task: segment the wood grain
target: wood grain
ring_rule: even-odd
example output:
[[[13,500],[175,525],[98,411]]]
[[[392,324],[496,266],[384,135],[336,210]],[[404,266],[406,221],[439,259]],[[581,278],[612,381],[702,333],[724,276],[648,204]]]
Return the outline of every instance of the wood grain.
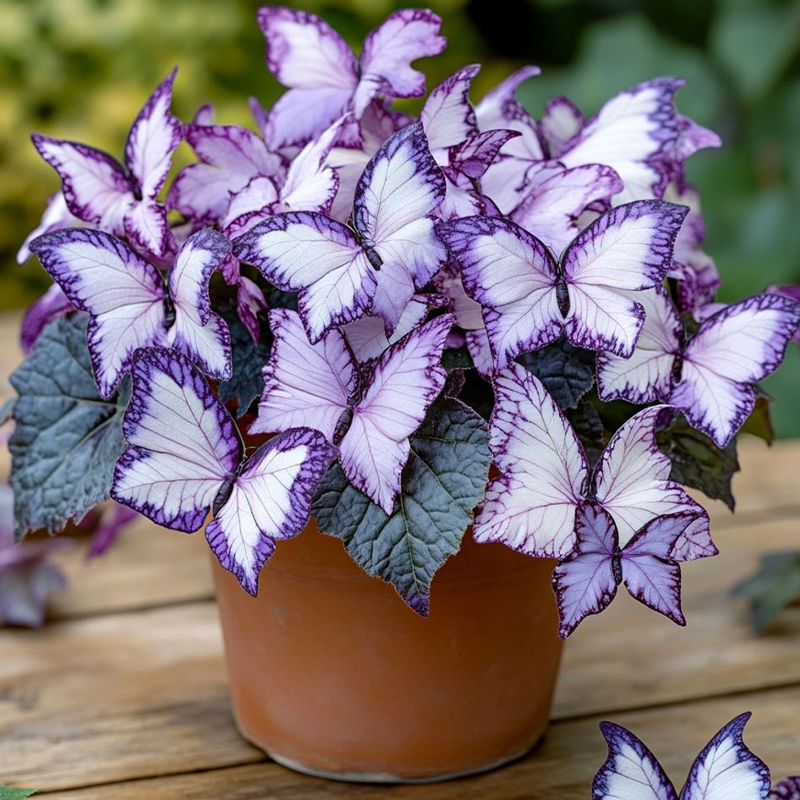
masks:
[[[383,786],[336,783],[298,775],[275,764],[266,763],[97,788],[54,794],[52,800],[142,800],[208,800],[213,797],[228,800],[313,800],[349,798],[356,800],[533,800],[585,800],[589,797],[592,778],[605,758],[605,744],[597,727],[600,717],[555,724],[534,754],[500,770],[467,779],[423,786]],[[770,691],[694,703],[690,705],[632,712],[615,716],[615,721],[632,729],[652,748],[679,788],[693,759],[720,726],[746,709],[755,713],[745,733],[749,746],[772,767],[774,777],[783,777],[797,770],[800,751],[800,727],[796,718],[800,703],[800,688]]]
[[[0,776],[23,785],[30,783],[51,789],[249,763],[262,757],[239,738],[231,721],[215,606],[206,602],[66,621],[39,632],[10,631],[0,634]],[[797,543],[797,523],[793,520],[767,523],[757,531],[737,527],[726,532],[722,556],[686,566],[684,607],[690,624],[683,630],[622,595],[604,615],[587,621],[568,645],[554,713],[559,720],[657,705],[683,703],[711,696],[800,683],[800,661],[797,657],[800,609],[789,609],[773,634],[759,639],[750,634],[743,602],[728,597],[729,585],[750,570],[760,551]]]

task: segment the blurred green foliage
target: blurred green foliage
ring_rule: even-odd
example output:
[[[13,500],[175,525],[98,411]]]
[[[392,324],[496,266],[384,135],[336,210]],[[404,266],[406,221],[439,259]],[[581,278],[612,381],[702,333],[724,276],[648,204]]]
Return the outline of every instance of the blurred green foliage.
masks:
[[[522,100],[537,114],[551,94],[568,94],[590,115],[613,92],[650,77],[673,74],[688,79],[678,98],[679,109],[719,132],[725,142],[722,150],[698,154],[689,163],[689,178],[699,186],[709,230],[708,252],[715,257],[725,282],[719,297],[726,302],[763,289],[767,284],[800,281],[800,0],[503,0],[434,0],[429,4],[442,15],[449,46],[444,57],[423,63],[431,85],[465,63],[480,61],[485,65],[476,83],[476,97],[521,63],[540,63],[544,75],[523,85]],[[263,40],[255,20],[256,0],[0,0],[0,307],[18,307],[30,301],[46,284],[46,277],[37,265],[15,266],[14,252],[39,217],[47,197],[59,187],[55,174],[38,158],[27,137],[33,131],[84,141],[120,154],[129,123],[148,94],[175,64],[179,65],[174,108],[184,121],[204,102],[214,102],[219,121],[248,123],[246,97],[252,94],[268,105],[282,91],[263,65]],[[297,5],[322,14],[355,44],[397,4],[372,0],[346,0],[334,4],[309,1]],[[774,410],[778,436],[800,435],[800,350],[792,345],[786,364],[764,384],[777,400]],[[176,168],[191,157],[184,144]]]

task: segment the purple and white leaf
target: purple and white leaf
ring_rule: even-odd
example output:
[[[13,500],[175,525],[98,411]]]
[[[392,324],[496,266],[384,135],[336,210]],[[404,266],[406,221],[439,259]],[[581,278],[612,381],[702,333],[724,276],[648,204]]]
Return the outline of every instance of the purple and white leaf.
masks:
[[[63,229],[46,234],[33,242],[30,247],[39,257],[45,269],[60,286],[73,306],[89,314],[88,341],[94,374],[102,397],[107,398],[112,395],[122,375],[129,368],[134,352],[141,347],[166,343],[165,291],[159,272],[121,240],[100,231],[84,229]]]
[[[671,266],[674,242],[687,211],[684,207],[660,201],[639,201],[615,208],[601,216],[578,236],[565,253],[563,260],[563,276],[568,285],[569,307],[565,322],[565,332],[572,343],[585,349],[606,350],[627,358],[632,354],[644,321],[644,311],[641,305],[622,292],[638,292],[661,284]]]
[[[592,786],[592,800],[617,800],[617,798],[630,798],[630,800],[679,800],[673,785],[652,752],[634,735],[625,728],[609,722],[602,722],[599,727],[608,745],[608,757],[594,779]]]
[[[464,286],[468,295],[483,307],[483,317],[496,366],[501,369],[522,352],[537,349],[555,340],[562,332],[563,322],[557,299],[557,266],[545,246],[537,239],[509,220],[498,218],[469,217],[440,226],[451,257],[461,267]]]
[[[257,596],[259,575],[265,562],[274,551],[277,542],[297,536],[308,523],[310,507],[318,482],[330,464],[333,451],[321,433],[308,429],[296,429],[272,438],[252,455],[236,479],[228,498],[206,528],[206,538],[222,567],[233,573],[245,589],[253,596]]]
[[[539,124],[539,131],[547,147],[549,157],[555,159],[559,157],[566,143],[579,133],[585,123],[585,117],[575,103],[564,96],[557,96],[549,99]]]
[[[722,448],[728,444],[754,408],[755,397],[752,385],[773,372],[782,362],[786,348],[800,324],[800,304],[780,295],[761,294],[728,306],[704,321],[683,350],[681,376],[670,395],[669,402],[681,410],[692,425],[712,438]]]
[[[175,320],[168,333],[167,340],[169,344],[201,366],[206,374],[224,380],[230,379],[231,371],[230,333],[223,319],[211,310],[208,286],[212,273],[221,267],[231,251],[231,245],[225,237],[210,228],[206,228],[192,235],[184,244],[178,253],[169,275],[169,288],[175,314]]]
[[[623,185],[618,175],[609,167],[594,164],[556,172],[535,184],[510,215],[511,219],[549,246],[555,254],[560,255],[580,231],[577,221],[586,208],[596,203],[608,204],[612,196],[622,190]]]
[[[518,551],[538,557],[563,558],[575,548],[575,510],[581,505],[588,476],[588,466],[585,454],[573,430],[538,378],[517,364],[512,364],[494,377],[495,404],[490,423],[490,448],[500,476],[490,481],[483,504],[476,515],[473,536],[477,542],[499,541]]]
[[[352,423],[339,444],[340,464],[352,484],[379,505],[387,514],[391,513],[400,485],[401,473],[409,454],[409,437],[421,424],[429,407],[444,386],[446,373],[440,362],[446,339],[455,319],[449,315],[443,315],[413,330],[384,352],[373,368],[368,387],[353,409]]]
[[[800,777],[788,777],[781,781],[772,788],[768,796],[768,800],[800,800]]]
[[[770,772],[766,765],[745,744],[742,737],[744,727],[752,715],[748,712],[738,716],[721,729],[711,740],[694,762],[680,797],[684,800],[762,800],[767,797],[770,787]]]
[[[419,117],[428,139],[430,149],[440,166],[447,164],[446,150],[468,139],[479,131],[474,109],[469,99],[469,93],[472,81],[480,70],[480,65],[474,64],[460,69],[432,90],[426,100]]]
[[[620,547],[626,547],[636,533],[654,518],[677,514],[689,514],[699,518],[687,530],[691,535],[691,541],[679,540],[683,561],[717,554],[710,538],[707,513],[686,492],[681,485],[670,480],[671,462],[659,449],[655,435],[661,415],[669,412],[670,406],[659,405],[642,409],[621,426],[608,443],[595,468],[593,479],[593,497],[613,518],[617,528]]]
[[[42,332],[49,322],[74,310],[73,306],[58,284],[54,282],[26,311],[22,320],[20,332],[20,342],[23,352],[27,354],[31,349]]]
[[[22,264],[28,261],[31,256],[30,245],[32,241],[45,233],[67,227],[80,227],[84,222],[70,212],[62,190],[50,197],[40,222],[28,235],[17,253],[16,258],[18,264]]]

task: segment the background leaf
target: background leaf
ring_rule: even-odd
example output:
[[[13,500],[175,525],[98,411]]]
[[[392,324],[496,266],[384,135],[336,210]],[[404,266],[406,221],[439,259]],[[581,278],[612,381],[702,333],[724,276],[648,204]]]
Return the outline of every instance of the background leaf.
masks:
[[[737,585],[732,592],[736,595],[750,599],[754,629],[761,633],[781,610],[800,599],[800,552],[768,553],[761,558],[759,569],[754,575]]]
[[[479,415],[458,401],[445,398],[432,406],[423,425],[411,438],[411,454],[403,473],[401,491],[392,514],[388,515],[350,484],[338,464],[334,465],[321,482],[312,509],[321,530],[342,539],[348,552],[367,573],[392,583],[405,602],[420,615],[428,616],[431,583],[435,574],[448,558],[459,550],[463,534],[472,520],[472,511],[483,497],[490,463],[487,425]]]
[[[24,800],[37,792],[38,790],[29,788],[13,787],[4,785],[0,785],[0,800]]]
[[[733,512],[735,503],[731,488],[732,477],[740,468],[737,457],[735,439],[724,449],[719,448],[709,437],[691,427],[681,415],[676,418],[667,429],[658,433],[657,438],[660,448],[670,459],[672,463],[671,480],[701,490],[710,498],[722,500]]]
[[[9,379],[19,396],[14,408],[15,429],[9,444],[12,457],[11,484],[14,491],[15,536],[19,539],[28,531],[45,528],[52,533],[60,531],[70,521],[78,522],[92,506],[108,498],[115,461],[123,449],[122,416],[130,394],[130,381],[126,377],[118,394],[107,401],[100,398],[92,372],[86,340],[87,319],[83,314],[57,319],[46,327],[26,359]]]
[[[260,398],[263,388],[262,370],[270,355],[272,337],[268,329],[268,324],[259,317],[261,325],[261,335],[257,344],[253,340],[248,330],[240,320],[233,305],[227,304],[221,306],[219,311],[228,325],[231,337],[232,374],[230,379],[219,384],[219,395],[223,403],[235,402],[237,407],[237,417],[242,417],[248,410],[254,401]]]

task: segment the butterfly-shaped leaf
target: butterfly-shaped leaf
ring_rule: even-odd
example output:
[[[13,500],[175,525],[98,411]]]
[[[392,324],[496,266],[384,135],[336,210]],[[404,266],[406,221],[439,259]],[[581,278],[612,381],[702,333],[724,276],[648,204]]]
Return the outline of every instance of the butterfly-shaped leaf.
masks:
[[[687,209],[661,201],[641,201],[611,209],[578,235],[557,263],[544,243],[508,219],[465,218],[441,227],[452,258],[462,266],[464,285],[469,295],[482,305],[484,320],[497,368],[502,368],[518,354],[539,348],[557,339],[563,332],[574,346],[595,350],[608,350],[626,358],[632,353],[644,321],[644,308],[627,293],[638,293],[662,282],[671,264],[673,243]]]
[[[656,517],[636,532],[624,547],[620,547],[615,524],[608,512],[590,503],[578,510],[576,518],[576,550],[557,566],[553,574],[553,587],[556,595],[560,620],[559,634],[566,639],[585,617],[603,611],[613,599],[620,584],[624,584],[633,597],[680,625],[686,625],[680,603],[680,569],[677,561],[672,555],[677,542],[697,516],[692,514],[678,514]]]
[[[166,527],[191,533],[203,525],[210,510],[215,514],[206,527],[206,539],[223,567],[232,572],[250,594],[256,595],[260,570],[275,548],[275,542],[298,535],[308,521],[310,503],[319,481],[334,453],[321,434],[306,428],[294,429],[271,439],[246,458],[233,420],[192,362],[178,353],[162,348],[142,348],[137,352],[132,365],[133,391],[124,422],[124,434],[129,446],[119,458],[114,473],[112,497]]]
[[[172,154],[182,139],[182,124],[171,112],[172,85],[176,73],[174,69],[149,98],[131,127],[125,147],[124,166],[107,153],[85,145],[34,134],[32,140],[39,153],[58,173],[62,180],[62,191],[70,212],[83,221],[97,224],[104,230],[117,235],[126,235],[140,247],[161,257],[166,253],[170,240],[165,207],[156,200],[170,170]]]
[[[663,291],[643,293],[648,314],[638,346],[628,360],[606,352],[598,355],[598,386],[602,400],[622,398],[638,403],[662,399],[680,409],[692,425],[712,438],[719,447],[726,447],[755,407],[754,384],[773,372],[781,363],[787,346],[800,323],[800,304],[788,298],[772,294],[761,294],[725,307],[705,320],[686,343],[682,344],[682,326],[669,296]]]
[[[558,156],[559,161],[567,167],[575,167],[587,164],[603,164],[614,169],[621,178],[625,188],[614,200],[619,203],[650,198],[662,198],[667,186],[692,150],[678,147],[685,121],[675,110],[674,95],[685,81],[668,77],[651,80],[626,89],[613,97],[568,141],[564,143]],[[719,140],[711,131],[702,146],[719,146]]]
[[[764,800],[769,792],[770,782],[770,770],[745,744],[742,738],[743,729],[751,716],[749,712],[740,715],[723,727],[712,739],[695,760],[680,796],[680,800]],[[608,745],[609,756],[592,783],[592,800],[615,800],[620,797],[640,800],[678,800],[678,794],[653,753],[631,732],[613,723],[604,722],[599,725]]]
[[[527,174],[536,176],[529,180],[526,194],[509,215],[513,221],[543,242],[556,254],[561,254],[580,231],[578,219],[586,208],[597,203],[608,204],[612,196],[622,190],[624,184],[614,170],[607,166],[592,164],[568,169],[545,169],[537,176],[532,170]]]
[[[59,284],[73,306],[89,314],[88,340],[93,369],[102,397],[110,396],[127,370],[137,348],[150,345],[169,345],[197,361],[208,374],[225,380],[230,377],[230,338],[225,322],[211,310],[207,287],[211,274],[221,265],[230,252],[230,244],[222,235],[210,229],[204,229],[191,236],[179,250],[165,286],[159,271],[118,238],[99,231],[84,229],[65,229],[48,233],[34,241],[31,247],[53,279]]]
[[[660,416],[668,407],[656,406],[639,411],[614,434],[591,473],[582,445],[560,409],[539,380],[521,366],[514,364],[494,376],[495,402],[490,424],[490,447],[500,475],[489,483],[484,504],[476,517],[474,536],[478,542],[499,541],[528,555],[563,558],[575,550],[575,515],[588,496],[611,515],[617,528],[620,547],[625,547],[642,527],[654,518],[677,513],[694,514],[697,518],[678,541],[673,553],[677,560],[687,560],[717,553],[708,535],[708,514],[676,483],[669,480],[671,463],[657,446],[654,432]]]
[[[327,164],[328,157],[347,118],[337,121],[303,148],[290,163],[284,179],[278,187],[272,178],[261,176],[255,177],[237,192],[233,193],[221,224],[226,235],[230,238],[241,235],[265,218],[277,213],[297,211],[329,212],[336,197],[340,181],[336,170]]]
[[[409,65],[418,58],[437,55],[444,49],[445,39],[438,34],[442,19],[427,9],[403,9],[390,14],[383,23],[366,37],[360,58],[356,58],[349,46],[324,20],[311,13],[278,6],[266,6],[259,11],[258,19],[267,43],[266,63],[278,81],[289,89],[276,103],[266,119],[266,132],[272,146],[278,148],[305,144],[350,109],[359,119],[376,97],[420,97],[425,90],[425,77]]]
[[[271,151],[261,137],[247,128],[231,125],[202,124],[195,121],[185,127],[185,138],[201,161],[185,166],[173,181],[167,196],[167,205],[196,224],[220,222],[228,211],[231,196],[242,190],[250,182],[259,178],[275,192],[275,182],[283,178],[285,171],[285,161],[280,155]]]
[[[384,319],[389,335],[416,291],[428,282],[448,257],[435,229],[432,215],[445,195],[444,177],[429,151],[420,122],[402,129],[384,144],[368,164],[357,186],[352,229],[318,213],[302,212],[279,214],[264,220],[234,242],[235,257],[257,267],[267,279],[285,291],[299,291],[298,310],[311,340],[316,342],[333,326],[349,322],[369,312]]]
[[[275,337],[269,362],[264,371],[264,387],[258,418],[251,428],[252,432],[273,432],[303,426],[317,430],[339,448],[339,461],[349,481],[388,513],[392,511],[400,485],[401,471],[409,456],[409,437],[420,425],[427,409],[442,389],[447,374],[440,363],[445,340],[454,319],[445,315],[413,330],[385,351],[371,367],[365,379],[342,333],[334,329],[315,345],[310,342],[296,313],[281,308],[270,311],[270,326]]]

